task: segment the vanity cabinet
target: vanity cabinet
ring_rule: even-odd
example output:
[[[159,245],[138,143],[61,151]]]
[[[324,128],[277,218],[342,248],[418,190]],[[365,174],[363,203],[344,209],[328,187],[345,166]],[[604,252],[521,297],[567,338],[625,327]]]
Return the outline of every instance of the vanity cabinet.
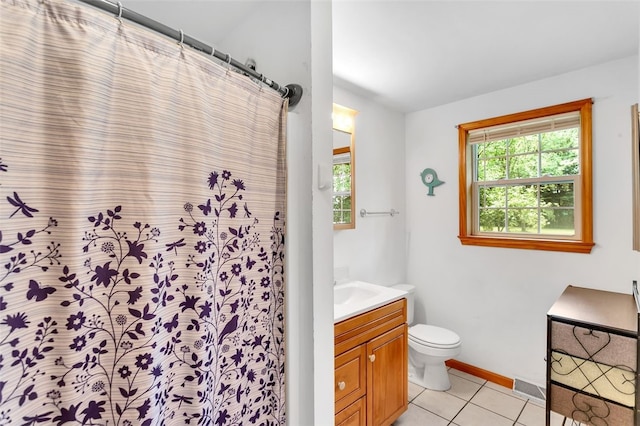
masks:
[[[549,311],[547,317],[547,372],[546,425],[550,426],[550,411],[554,411],[566,417],[586,425],[640,426],[638,396],[638,349],[640,344],[638,338],[638,309],[633,295],[568,286]]]
[[[392,424],[408,407],[408,329],[406,322],[406,299],[401,299],[335,324],[335,424],[343,426],[372,426]]]

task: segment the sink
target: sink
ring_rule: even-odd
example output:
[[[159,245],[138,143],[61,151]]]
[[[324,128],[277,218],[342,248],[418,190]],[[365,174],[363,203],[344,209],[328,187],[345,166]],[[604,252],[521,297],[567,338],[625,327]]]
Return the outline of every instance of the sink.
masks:
[[[384,287],[371,285],[364,285],[367,283],[355,282],[347,285],[336,286],[334,290],[334,304],[341,305],[355,302],[359,300],[365,300],[378,295],[381,291],[376,287]]]
[[[359,314],[405,297],[406,293],[405,291],[361,281],[354,281],[334,286],[334,323],[344,320]]]

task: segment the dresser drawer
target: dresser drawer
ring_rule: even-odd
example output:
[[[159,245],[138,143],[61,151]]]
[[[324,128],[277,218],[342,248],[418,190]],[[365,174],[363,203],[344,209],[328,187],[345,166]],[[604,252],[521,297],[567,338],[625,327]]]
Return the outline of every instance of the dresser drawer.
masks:
[[[335,354],[339,355],[372,339],[402,324],[406,323],[406,299],[403,298],[362,314],[356,316],[342,321],[334,325],[334,334]]]
[[[550,388],[550,409],[566,417],[585,424],[594,425],[605,425],[630,426],[634,424],[634,410],[608,401],[583,394],[574,390],[570,390],[560,386],[552,384]]]
[[[366,356],[366,345],[360,345],[340,355],[335,358],[335,377],[334,384],[336,409],[336,413],[342,410],[347,406],[361,397],[366,394],[366,366],[365,362]]]
[[[551,350],[571,355],[580,358],[612,366],[625,367],[635,372],[637,363],[636,359],[637,353],[638,337],[634,338],[579,326],[553,321],[551,328]]]
[[[550,376],[552,381],[589,394],[619,403],[631,408],[635,407],[636,373],[625,366],[611,366],[553,351],[551,355]]]
[[[366,426],[366,397],[362,397],[357,400],[335,415],[335,426]]]

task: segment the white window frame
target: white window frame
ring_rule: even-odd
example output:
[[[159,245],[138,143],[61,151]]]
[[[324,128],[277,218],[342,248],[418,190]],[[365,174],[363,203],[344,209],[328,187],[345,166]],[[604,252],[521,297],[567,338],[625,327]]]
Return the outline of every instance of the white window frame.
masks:
[[[349,226],[353,221],[353,213],[354,209],[353,202],[353,193],[352,189],[353,185],[353,173],[350,173],[350,185],[348,190],[342,191],[335,191],[335,185],[333,186],[332,205],[334,204],[336,197],[346,197],[351,198],[351,203],[352,207],[349,209],[334,209],[333,212],[339,211],[343,213],[348,211],[349,222],[334,222],[334,226]],[[349,164],[353,167],[352,160],[351,151],[350,147],[340,148],[334,149],[333,165],[342,164]],[[333,177],[334,181],[336,177],[334,173]]]

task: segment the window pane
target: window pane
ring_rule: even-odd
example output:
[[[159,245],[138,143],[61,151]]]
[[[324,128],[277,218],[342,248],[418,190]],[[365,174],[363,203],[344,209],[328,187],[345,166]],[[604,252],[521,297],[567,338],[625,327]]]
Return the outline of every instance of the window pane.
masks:
[[[509,154],[511,155],[531,153],[538,153],[538,143],[539,139],[538,135],[529,135],[525,136],[511,139],[508,140]]]
[[[544,209],[540,212],[544,218],[543,225],[541,231],[542,234],[557,235],[575,235],[575,213],[574,209]]]
[[[333,200],[333,219],[334,223],[350,223],[351,219],[351,196],[334,195]]]
[[[501,157],[499,158],[492,158],[483,160],[479,160],[477,164],[478,170],[478,174],[477,181],[494,181],[506,178],[506,157]]]
[[[479,195],[479,207],[495,207],[504,208],[506,204],[506,189],[504,186],[494,187],[487,187],[481,186],[478,191]]]
[[[563,183],[543,184],[540,186],[541,206],[548,207],[574,207],[575,201],[574,186],[573,182]]]
[[[579,157],[577,149],[566,150],[549,152],[543,152],[541,155],[541,175],[546,176],[557,176],[578,175],[580,171]]]
[[[351,166],[350,162],[345,164],[337,164],[333,165],[333,192],[350,192],[351,184]]]
[[[491,208],[489,209],[479,209],[479,228],[480,232],[505,232],[505,209],[500,209]]]
[[[538,208],[517,208],[508,210],[508,228],[509,232],[527,233],[538,234]]]
[[[477,152],[477,158],[481,158],[504,157],[507,151],[507,146],[506,141],[502,140],[503,141],[497,141],[479,144],[475,145]]]
[[[509,208],[520,207],[537,208],[538,206],[537,185],[517,185],[515,186],[509,186],[507,189],[508,204]]]
[[[509,157],[509,168],[508,175],[509,179],[530,178],[538,177],[538,154],[530,154],[528,155],[520,155]]]
[[[559,183],[516,185],[489,187],[479,186],[478,190],[479,222],[479,232],[506,232],[553,235],[574,235],[574,182],[569,182]],[[505,223],[505,211],[507,211],[507,223]]]

